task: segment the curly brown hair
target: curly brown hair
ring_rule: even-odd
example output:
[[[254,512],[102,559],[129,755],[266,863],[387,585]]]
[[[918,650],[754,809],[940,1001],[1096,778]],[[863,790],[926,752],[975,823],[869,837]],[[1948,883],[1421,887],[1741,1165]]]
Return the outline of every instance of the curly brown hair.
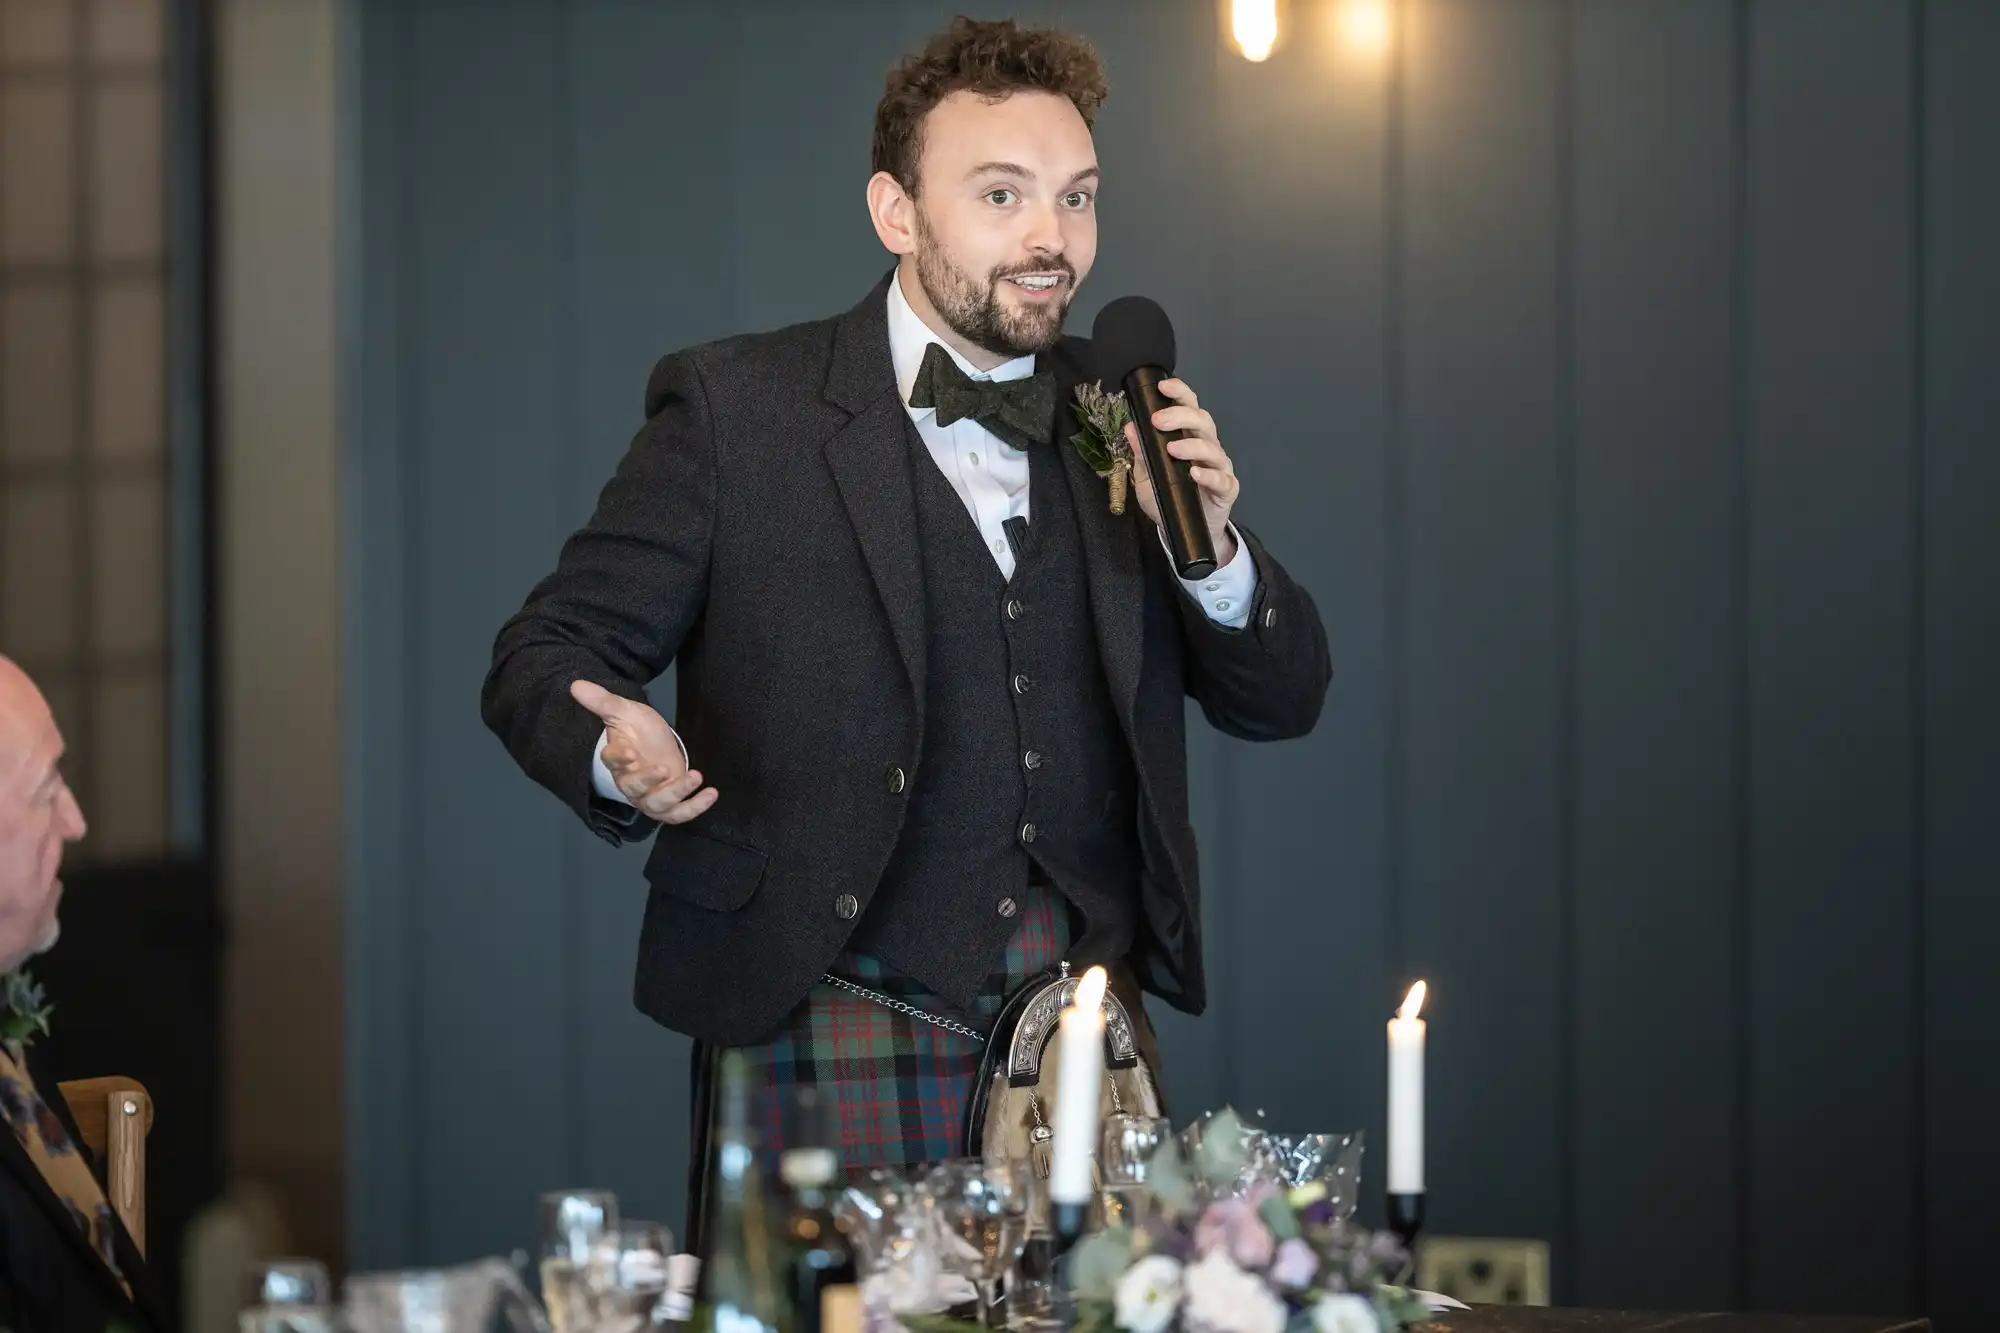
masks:
[[[995,101],[1019,91],[1040,91],[1068,97],[1089,126],[1110,91],[1102,63],[1093,47],[1079,35],[1052,28],[1021,27],[1014,20],[980,21],[961,15],[916,53],[906,56],[889,74],[876,112],[872,148],[872,171],[890,173],[911,197],[917,196],[923,120],[933,108],[954,92],[971,91]]]

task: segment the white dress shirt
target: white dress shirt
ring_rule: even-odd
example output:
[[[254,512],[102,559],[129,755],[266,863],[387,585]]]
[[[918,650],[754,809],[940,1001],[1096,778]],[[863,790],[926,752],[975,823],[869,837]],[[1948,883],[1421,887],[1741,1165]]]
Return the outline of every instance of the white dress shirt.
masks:
[[[887,298],[888,334],[899,396],[936,466],[963,501],[1004,578],[1011,579],[1016,561],[1003,527],[1008,518],[1029,518],[1030,474],[1028,454],[999,439],[980,422],[966,417],[944,427],[937,423],[935,409],[907,407],[928,345],[937,341],[970,379],[1002,382],[1023,379],[1035,373],[1034,355],[1013,359],[990,371],[979,371],[939,337],[918,317],[901,290],[900,275],[890,285]],[[1231,524],[1237,550],[1230,561],[1202,580],[1179,580],[1187,595],[1197,602],[1212,621],[1231,629],[1246,625],[1257,586],[1256,564]],[[599,738],[593,757],[594,788],[603,798],[627,803],[601,758],[609,732]],[[1070,448],[1067,433],[1059,429],[1051,447]],[[1163,532],[1159,536],[1164,558],[1169,558]],[[1059,424],[1069,416],[1059,404]]]

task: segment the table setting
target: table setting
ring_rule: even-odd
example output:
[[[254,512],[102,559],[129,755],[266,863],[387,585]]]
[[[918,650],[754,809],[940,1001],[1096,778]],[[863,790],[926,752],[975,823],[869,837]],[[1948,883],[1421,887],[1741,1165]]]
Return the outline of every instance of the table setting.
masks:
[[[641,1333],[680,1329],[733,1333],[1298,1333],[1651,1333],[1697,1328],[1712,1333],[1918,1333],[1926,1322],[1471,1306],[1409,1285],[1424,1214],[1424,981],[1416,982],[1388,1025],[1388,1140],[1383,1231],[1358,1225],[1364,1143],[1361,1132],[1281,1130],[1225,1105],[1182,1124],[1100,1093],[1105,1084],[1107,1004],[1102,969],[1089,971],[1052,1026],[1059,1064],[1049,1129],[1029,1151],[844,1169],[826,1143],[786,1148],[771,1183],[758,1169],[742,1062],[722,1059],[724,1115],[714,1146],[704,1254],[681,1253],[665,1224],[622,1216],[615,1193],[589,1189],[550,1191],[538,1201],[539,1254],[492,1257],[446,1269],[351,1275],[336,1303],[325,1267],[308,1260],[273,1260],[252,1271],[239,1333]]]

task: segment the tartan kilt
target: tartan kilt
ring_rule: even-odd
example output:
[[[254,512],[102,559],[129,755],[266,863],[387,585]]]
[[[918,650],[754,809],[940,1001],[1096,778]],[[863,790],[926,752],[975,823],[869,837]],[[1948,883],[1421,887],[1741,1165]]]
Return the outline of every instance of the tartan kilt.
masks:
[[[752,1123],[758,1137],[758,1165],[773,1180],[794,1088],[815,1085],[835,1131],[844,1168],[931,1161],[961,1155],[966,1110],[984,1050],[982,1043],[822,982],[814,987],[769,1042],[742,1048],[750,1062]],[[836,960],[832,974],[932,1014],[954,1018],[981,1032],[990,1031],[1008,997],[1031,977],[1063,959],[1071,941],[1067,902],[1039,873],[1020,896],[1019,926],[970,1008],[960,1013],[951,1003],[873,959],[849,951]],[[712,1087],[714,1047],[696,1050],[697,1065]],[[705,1158],[713,1124],[697,1124],[696,1149]]]

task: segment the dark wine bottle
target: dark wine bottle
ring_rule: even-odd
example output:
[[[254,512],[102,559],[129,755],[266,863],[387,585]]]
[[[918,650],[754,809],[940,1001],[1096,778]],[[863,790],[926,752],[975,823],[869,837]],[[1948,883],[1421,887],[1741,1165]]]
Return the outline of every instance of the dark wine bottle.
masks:
[[[719,1074],[720,1123],[716,1128],[711,1169],[713,1193],[701,1273],[699,1306],[703,1320],[717,1333],[789,1333],[791,1327],[778,1242],[767,1213],[762,1181],[757,1167],[749,1113],[750,1093],[747,1061],[739,1051],[729,1050],[721,1055]]]
[[[796,1146],[780,1154],[779,1173],[791,1196],[784,1229],[788,1252],[789,1290],[795,1333],[850,1333],[859,1320],[860,1305],[854,1254],[847,1235],[832,1211],[832,1192],[839,1178],[838,1152],[827,1146]]]

